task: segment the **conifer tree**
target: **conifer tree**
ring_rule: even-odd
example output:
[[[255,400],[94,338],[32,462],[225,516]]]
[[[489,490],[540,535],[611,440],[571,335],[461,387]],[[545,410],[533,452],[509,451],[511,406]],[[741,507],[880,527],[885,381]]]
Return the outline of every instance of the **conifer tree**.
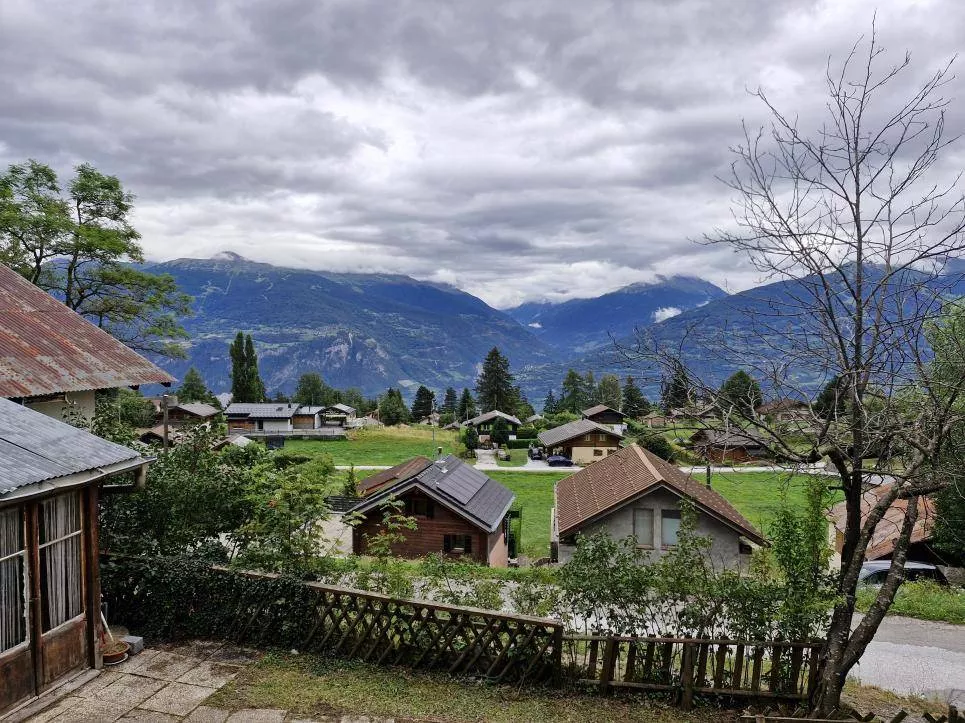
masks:
[[[628,376],[625,381],[623,388],[623,395],[621,411],[630,419],[640,419],[651,411],[651,405],[637,386],[633,377]]]
[[[508,359],[499,351],[498,347],[493,347],[488,354],[483,364],[482,371],[477,381],[476,388],[477,396],[482,412],[497,410],[505,411],[510,414],[515,408],[516,394],[513,384],[513,376],[510,372]]]
[[[411,409],[411,413],[410,417],[413,421],[417,422],[430,416],[433,410],[435,402],[435,396],[433,392],[421,384],[416,393]]]
[[[181,387],[177,390],[177,395],[180,402],[185,402],[189,403],[194,402],[215,403],[217,400],[207,387],[201,375],[196,368],[192,366],[185,374]]]
[[[475,401],[469,389],[465,387],[457,405],[456,414],[457,421],[465,421],[476,416],[477,410]]]
[[[251,336],[239,332],[229,348],[229,352],[232,363],[232,401],[246,403],[261,402],[265,400],[265,388],[258,371],[257,357]]]
[[[615,410],[620,410],[622,402],[622,396],[619,378],[613,374],[606,374],[601,377],[598,387],[597,398],[597,403],[602,404]]]
[[[455,415],[458,405],[458,396],[456,390],[452,387],[448,387],[445,392],[442,407],[442,412]]]
[[[550,415],[558,413],[558,402],[552,389],[550,389],[543,403],[542,415]]]

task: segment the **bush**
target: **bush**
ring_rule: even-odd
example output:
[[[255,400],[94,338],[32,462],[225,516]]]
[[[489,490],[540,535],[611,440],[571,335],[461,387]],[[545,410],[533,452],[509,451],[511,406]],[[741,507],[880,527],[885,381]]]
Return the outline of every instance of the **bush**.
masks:
[[[943,586],[930,581],[903,582],[897,592],[889,613],[927,620],[941,621],[957,624],[965,624],[965,589]],[[864,586],[858,589],[858,609],[865,612],[878,594],[878,588]]]
[[[509,449],[527,449],[531,446],[533,446],[533,440],[529,439],[518,439],[514,440],[510,440],[505,444],[503,446]]]
[[[675,448],[665,437],[658,435],[649,435],[638,439],[638,444],[660,458],[672,463],[675,458]]]
[[[516,434],[517,440],[533,440],[537,438],[538,432],[535,428],[528,427],[524,427],[517,430]]]

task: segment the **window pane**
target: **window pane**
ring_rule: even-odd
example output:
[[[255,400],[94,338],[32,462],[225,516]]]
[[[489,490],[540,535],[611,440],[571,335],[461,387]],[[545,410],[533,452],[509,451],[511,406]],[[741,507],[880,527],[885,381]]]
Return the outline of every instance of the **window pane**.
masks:
[[[5,559],[0,560],[0,652],[11,649],[27,640],[25,597],[25,562],[22,508],[16,507],[0,511],[0,557]]]
[[[638,545],[653,546],[653,509],[641,508],[633,510],[633,533]]]
[[[40,545],[44,544],[80,530],[80,502],[78,493],[70,493],[45,500],[41,503],[40,512]]]
[[[83,612],[82,599],[80,513],[80,493],[71,493],[46,500],[41,503],[40,535],[41,539],[40,562],[41,604],[43,615],[42,629],[46,632],[79,615]]]
[[[663,510],[661,514],[661,529],[662,545],[667,546],[672,546],[677,544],[680,525],[680,512],[677,510]]]

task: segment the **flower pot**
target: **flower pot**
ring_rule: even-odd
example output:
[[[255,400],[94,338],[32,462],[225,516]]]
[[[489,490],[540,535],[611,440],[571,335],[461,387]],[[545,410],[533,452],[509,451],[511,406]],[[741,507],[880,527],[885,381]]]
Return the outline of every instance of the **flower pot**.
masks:
[[[130,647],[126,642],[119,640],[115,640],[102,646],[103,665],[115,665],[120,663],[127,659]]]

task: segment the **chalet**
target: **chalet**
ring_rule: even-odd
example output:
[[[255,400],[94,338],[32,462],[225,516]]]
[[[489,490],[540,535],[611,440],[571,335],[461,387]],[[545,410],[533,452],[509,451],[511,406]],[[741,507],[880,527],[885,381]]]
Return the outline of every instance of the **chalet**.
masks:
[[[232,403],[225,411],[229,433],[241,433],[257,431],[286,433],[294,430],[293,419],[300,406],[289,403],[273,403]]]
[[[664,427],[669,425],[672,421],[670,417],[657,411],[652,411],[643,417],[643,421],[647,426],[649,428]]]
[[[486,412],[466,421],[466,426],[470,426],[475,427],[480,436],[491,434],[492,426],[496,419],[503,419],[507,424],[509,428],[509,439],[516,439],[516,435],[520,426],[522,426],[522,422],[516,417],[497,410]]]
[[[187,425],[209,423],[215,419],[222,411],[212,405],[204,403],[180,403],[169,407],[168,412],[168,422],[170,426],[182,426]]]
[[[788,399],[768,401],[756,407],[754,411],[758,416],[769,418],[777,422],[790,423],[809,423],[814,422],[815,416],[811,411],[809,404],[800,400]]]
[[[892,559],[895,543],[901,531],[908,504],[907,498],[893,502],[875,528],[869,541],[866,553],[866,561],[887,560]],[[946,564],[945,560],[935,551],[931,543],[936,514],[935,501],[926,497],[919,497],[917,520],[912,530],[907,559],[911,561]],[[829,526],[829,543],[832,549],[832,566],[840,569],[846,522],[846,502],[840,502],[832,507],[828,514]],[[890,492],[892,487],[889,483],[870,488],[862,494],[861,517],[863,523],[872,509],[884,495]]]
[[[599,404],[582,411],[582,417],[602,425],[610,426],[615,431],[622,434],[626,431],[626,425],[625,423],[626,415],[605,405]]]
[[[292,417],[292,423],[293,429],[318,429],[321,425],[321,415],[326,408],[322,406],[303,405],[298,407]]]
[[[357,410],[353,407],[339,403],[323,407],[321,411],[321,426],[327,426],[348,427],[355,426],[355,423]]]
[[[363,500],[349,512],[361,515],[361,522],[353,528],[353,552],[365,555],[369,539],[382,531],[384,503],[391,498],[401,500],[406,514],[416,518],[417,530],[403,530],[405,540],[393,544],[392,553],[398,557],[419,558],[431,553],[441,553],[453,557],[466,557],[488,566],[503,567],[508,566],[509,548],[509,512],[515,496],[510,490],[453,455],[433,462],[425,458],[416,458],[366,479],[362,482]]]
[[[548,454],[566,456],[573,462],[579,464],[587,464],[598,460],[618,450],[623,436],[611,428],[586,419],[582,419],[540,432],[537,436],[538,441],[546,449]]]
[[[22,702],[40,694],[84,668],[101,668],[102,658],[98,642],[102,634],[98,539],[98,501],[104,481],[125,478],[136,486],[144,485],[149,459],[128,448],[107,441],[17,403],[0,398],[0,715]],[[124,484],[104,487],[108,492],[132,487]]]
[[[698,515],[696,533],[711,539],[708,553],[714,562],[734,569],[746,563],[754,545],[766,545],[763,536],[722,496],[635,443],[588,467],[559,481],[554,488],[551,537],[551,557],[560,563],[569,560],[576,548],[576,536],[602,532],[617,540],[634,536],[638,549],[647,553],[640,561],[650,561],[675,547],[681,520],[681,499],[692,502]]]
[[[171,385],[174,378],[6,266],[0,265],[0,397],[10,399],[56,419],[63,419],[67,412],[88,419],[93,417],[96,391],[149,384]]]
[[[527,425],[531,425],[543,420],[544,419],[543,415],[537,414],[533,414],[526,418],[523,423]]]
[[[698,431],[689,437],[695,451],[704,458],[715,463],[740,463],[768,457],[768,451],[762,439],[752,431],[739,429],[731,430],[723,430],[707,428]]]

